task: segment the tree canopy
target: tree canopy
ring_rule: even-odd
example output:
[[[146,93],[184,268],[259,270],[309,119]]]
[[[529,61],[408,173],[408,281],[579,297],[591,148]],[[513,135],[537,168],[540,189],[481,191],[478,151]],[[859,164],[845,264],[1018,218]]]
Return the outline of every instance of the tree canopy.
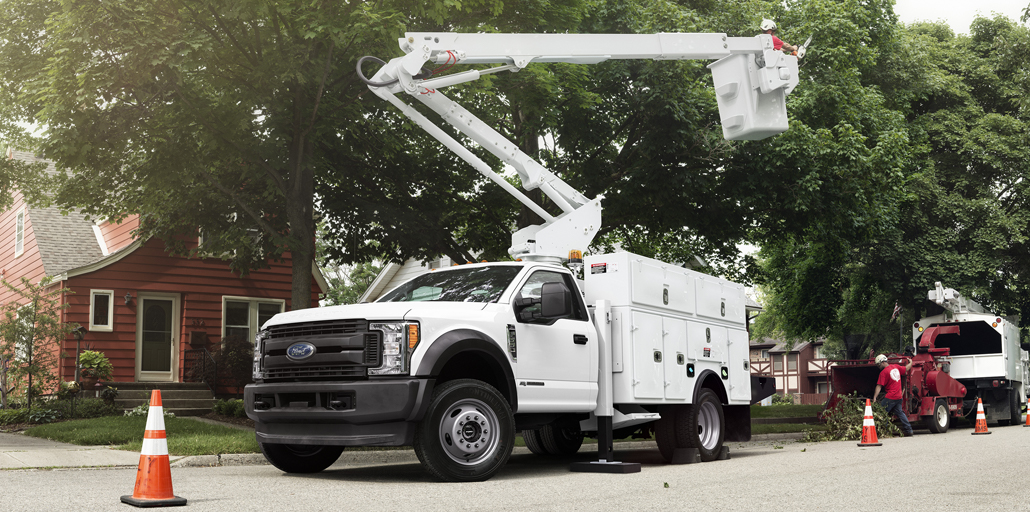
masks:
[[[889,0],[566,0],[516,0],[335,2],[192,0],[122,4],[60,0],[10,0],[0,6],[0,132],[14,144],[37,147],[69,173],[52,186],[52,201],[102,219],[141,214],[140,236],[160,236],[174,252],[187,253],[183,237],[204,233],[204,254],[227,254],[234,269],[244,273],[271,258],[294,257],[294,308],[307,306],[316,221],[325,228],[325,260],[342,264],[448,256],[454,261],[505,258],[512,230],[533,221],[517,203],[371,93],[353,74],[358,57],[397,57],[396,39],[406,31],[561,32],[598,33],[719,32],[735,37],[756,35],[761,18],[777,19],[781,38],[795,44],[814,36],[800,70],[800,83],[788,100],[791,129],[776,138],[745,142],[723,141],[707,61],[609,61],[596,65],[538,64],[447,89],[450,94],[588,197],[603,195],[604,221],[593,251],[617,247],[677,263],[703,257],[709,271],[763,287],[770,308],[758,329],[797,339],[885,331],[894,301],[915,315],[931,283],[939,279],[1003,313],[1028,312],[1027,181],[1030,35],[1026,26],[1003,18],[978,18],[967,37],[936,23],[900,24]],[[37,169],[0,163],[0,188],[42,178]],[[757,259],[740,255],[743,242],[762,247]],[[501,171],[500,161],[475,146],[472,150]],[[23,126],[34,121],[46,130],[34,137]]]

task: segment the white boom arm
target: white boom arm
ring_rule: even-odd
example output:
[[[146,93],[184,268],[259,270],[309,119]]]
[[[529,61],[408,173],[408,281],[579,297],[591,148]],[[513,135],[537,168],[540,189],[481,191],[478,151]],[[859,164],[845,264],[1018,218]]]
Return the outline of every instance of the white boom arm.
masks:
[[[484,74],[505,71],[516,72],[532,62],[554,62],[593,64],[612,59],[650,59],[659,60],[720,59],[710,64],[725,137],[732,140],[756,140],[779,134],[788,128],[785,99],[798,83],[796,58],[773,49],[771,36],[763,34],[753,38],[732,38],[722,34],[511,34],[409,33],[398,41],[406,55],[389,61],[367,82],[373,93],[390,102],[440,142],[544,219],[544,225],[526,227],[513,235],[509,252],[513,257],[561,261],[571,249],[587,250],[601,224],[601,198],[588,199],[471,113],[438,91],[442,88],[480,78]],[[539,188],[564,212],[554,217],[494,172],[487,164],[395,94],[403,91],[425,104],[443,119],[516,170],[526,191]],[[441,64],[502,64],[485,70],[472,70],[431,79],[418,75],[426,62]]]

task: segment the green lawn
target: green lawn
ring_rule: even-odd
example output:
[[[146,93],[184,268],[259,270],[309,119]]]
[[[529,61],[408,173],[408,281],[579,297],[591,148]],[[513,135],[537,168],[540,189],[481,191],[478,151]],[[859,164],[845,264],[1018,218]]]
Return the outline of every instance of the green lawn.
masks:
[[[25,431],[25,435],[80,445],[107,445],[121,450],[140,451],[146,424],[146,417],[107,416],[101,418],[67,421],[34,427]],[[187,418],[164,418],[169,454],[182,456],[239,453],[256,453],[260,451],[253,432],[200,422]]]

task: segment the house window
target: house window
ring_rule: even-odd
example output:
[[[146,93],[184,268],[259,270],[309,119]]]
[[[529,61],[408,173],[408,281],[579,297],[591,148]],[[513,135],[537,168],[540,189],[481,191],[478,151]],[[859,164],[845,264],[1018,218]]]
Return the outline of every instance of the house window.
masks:
[[[783,371],[783,356],[779,355],[775,355],[773,360],[774,366],[774,371],[781,372]]]
[[[769,358],[769,354],[768,350],[761,350],[761,359],[767,359]]]
[[[824,394],[829,392],[828,386],[828,382],[822,381],[816,383],[816,393],[819,393]]]
[[[14,256],[17,258],[23,254],[24,246],[24,229],[25,211],[23,207],[22,209],[18,211],[16,218],[15,241]]]
[[[272,299],[258,299],[242,297],[223,297],[223,340],[232,337],[238,337],[253,343],[254,335],[262,325],[273,316],[283,311],[285,301]]]
[[[113,329],[113,316],[114,294],[114,290],[91,290],[90,307],[90,322],[89,331],[111,332]]]
[[[787,371],[797,371],[798,365],[798,353],[791,353],[787,355]]]
[[[24,363],[32,363],[32,343],[30,343],[34,334],[34,325],[32,321],[34,317],[34,308],[30,305],[25,305],[17,309],[15,326],[18,330],[15,334],[14,360]]]

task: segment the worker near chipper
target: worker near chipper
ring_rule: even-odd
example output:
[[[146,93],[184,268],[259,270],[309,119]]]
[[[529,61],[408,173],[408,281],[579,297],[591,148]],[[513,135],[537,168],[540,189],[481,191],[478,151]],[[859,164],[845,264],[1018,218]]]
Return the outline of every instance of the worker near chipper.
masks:
[[[789,44],[780,39],[775,35],[777,28],[776,23],[770,19],[763,19],[761,26],[763,33],[771,35],[773,42],[773,46],[775,50],[786,50],[792,52],[798,51],[798,47]]]
[[[884,400],[882,404],[886,410],[888,414],[895,414],[901,423],[903,435],[907,437],[914,433],[902,406],[903,400],[901,381],[903,375],[906,375],[911,368],[913,363],[911,358],[905,367],[895,364],[889,364],[887,355],[881,354],[876,356],[875,361],[877,365],[881,370],[872,399],[875,402],[882,388],[886,388]]]

